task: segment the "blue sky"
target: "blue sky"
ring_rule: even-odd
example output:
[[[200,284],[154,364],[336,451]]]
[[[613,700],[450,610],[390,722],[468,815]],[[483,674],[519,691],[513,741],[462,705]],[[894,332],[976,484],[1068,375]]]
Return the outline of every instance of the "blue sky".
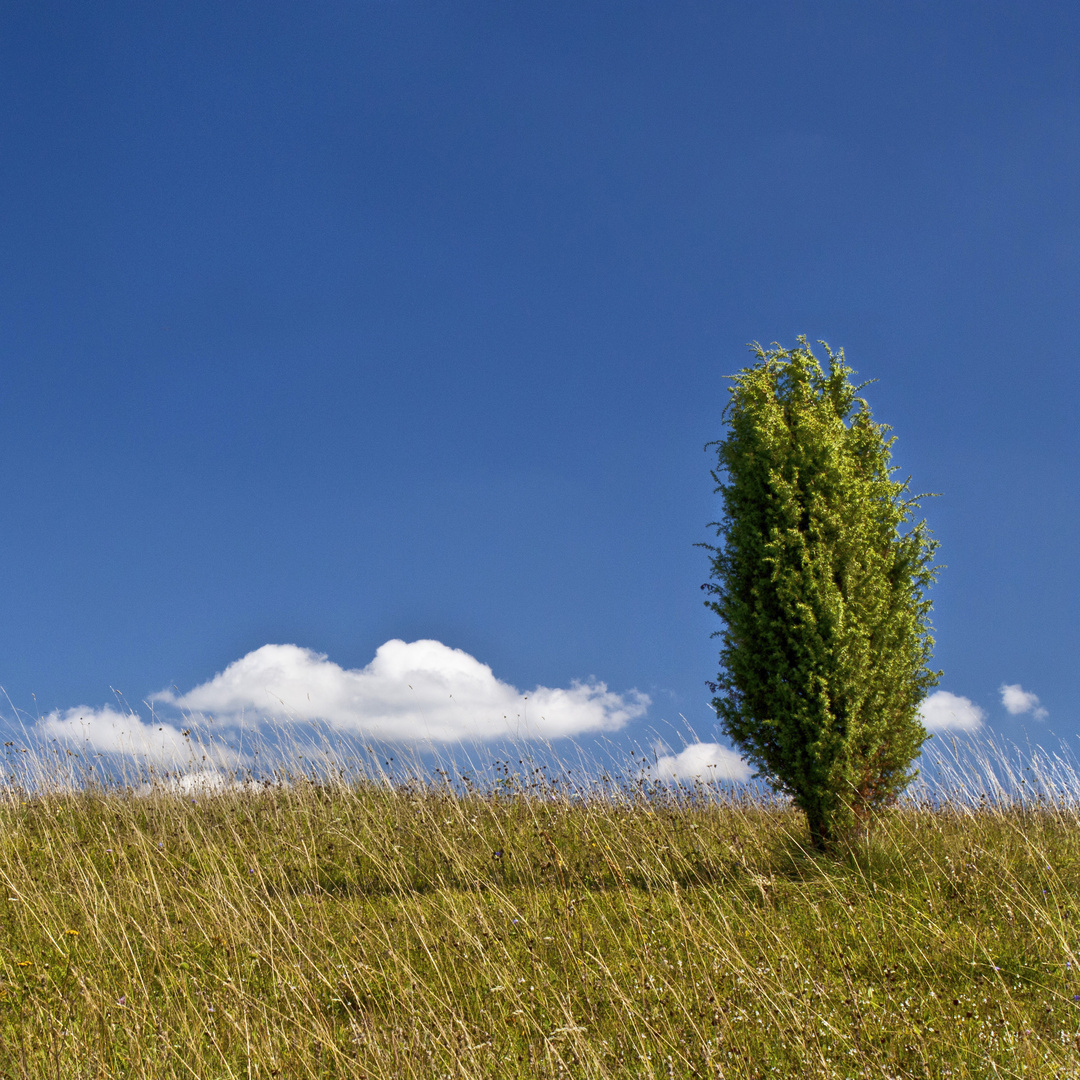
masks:
[[[992,732],[1038,740],[1079,735],[1076,301],[1080,298],[1080,11],[1075,4],[921,3],[276,3],[4,3],[0,20],[0,482],[2,492],[0,678],[14,708],[32,718],[115,705],[114,688],[139,712],[154,693],[225,708],[212,679],[265,645],[295,645],[288,678],[357,678],[385,642],[436,640],[469,680],[460,652],[492,671],[469,682],[502,703],[500,686],[582,692],[626,746],[684,715],[704,742],[717,738],[704,682],[716,673],[713,617],[701,606],[709,523],[718,513],[702,445],[720,435],[726,376],[750,360],[744,343],[826,339],[866,378],[873,412],[900,436],[893,457],[917,489],[943,493],[925,507],[947,567],[934,594],[941,688],[980,707]]]

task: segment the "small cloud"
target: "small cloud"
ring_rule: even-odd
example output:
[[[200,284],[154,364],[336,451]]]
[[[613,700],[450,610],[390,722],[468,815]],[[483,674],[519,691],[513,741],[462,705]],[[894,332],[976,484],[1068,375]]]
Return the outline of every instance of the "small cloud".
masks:
[[[490,667],[465,652],[433,640],[405,641],[393,639],[380,646],[372,662],[362,669],[344,669],[321,654],[293,645],[268,644],[244,656],[207,682],[180,696],[165,690],[153,698],[194,715],[211,715],[218,723],[239,723],[242,719],[300,723],[320,722],[345,734],[393,742],[431,741],[445,743],[474,739],[521,738],[555,739],[590,732],[611,732],[644,715],[650,703],[649,697],[634,690],[622,695],[609,691],[605,683],[593,680],[562,689],[539,686],[527,694],[495,677]]]
[[[109,707],[98,709],[79,707],[62,711],[56,710],[41,719],[35,726],[35,733],[45,741],[56,740],[66,746],[84,751],[137,757],[172,763],[187,761],[192,758],[192,749],[180,730],[167,723],[156,721],[147,723],[134,713],[122,713]]]
[[[1000,688],[1002,703],[1008,712],[1013,715],[1018,715],[1030,712],[1034,719],[1042,720],[1048,716],[1047,710],[1041,707],[1039,697],[1031,692],[1023,691],[1021,684],[1003,684]]]
[[[946,691],[937,691],[925,699],[919,707],[919,715],[925,728],[930,732],[963,731],[969,732],[977,730],[981,727],[986,715],[984,711],[969,699]]]
[[[183,796],[214,796],[232,793],[251,793],[286,786],[283,780],[263,781],[252,779],[238,779],[235,774],[215,769],[197,769],[141,785],[137,794],[148,795],[162,791]]]
[[[751,777],[753,770],[737,753],[716,743],[695,743],[689,745],[677,755],[668,754],[658,757],[654,770],[656,778],[666,780],[690,779],[746,781]]]

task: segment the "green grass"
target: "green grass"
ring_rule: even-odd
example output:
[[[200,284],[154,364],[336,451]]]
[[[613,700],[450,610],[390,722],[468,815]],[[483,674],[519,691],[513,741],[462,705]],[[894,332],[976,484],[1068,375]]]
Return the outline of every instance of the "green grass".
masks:
[[[414,784],[390,789],[373,781],[316,783],[300,780],[288,786],[187,796],[162,786],[147,794],[101,790],[3,796],[0,822],[0,1076],[14,1078],[217,1077],[1080,1077],[1080,948],[1080,819],[1062,805],[903,808],[885,815],[862,841],[824,857],[806,852],[803,819],[782,805],[711,798],[701,790],[562,798],[555,787],[525,792],[508,780],[471,793]]]

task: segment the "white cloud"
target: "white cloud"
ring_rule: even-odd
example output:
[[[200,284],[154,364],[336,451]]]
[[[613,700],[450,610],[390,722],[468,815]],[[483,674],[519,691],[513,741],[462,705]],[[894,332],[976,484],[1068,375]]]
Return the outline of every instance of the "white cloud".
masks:
[[[963,731],[969,732],[977,730],[981,727],[986,715],[984,711],[969,699],[946,691],[937,691],[924,699],[919,708],[919,714],[925,728],[930,732]]]
[[[70,747],[96,753],[125,755],[177,763],[192,760],[193,749],[177,727],[159,721],[145,722],[136,714],[119,712],[109,707],[98,709],[79,707],[62,711],[56,710],[39,720],[35,726],[35,733],[45,741],[56,740]]]
[[[668,754],[658,757],[653,771],[658,779],[671,780],[701,778],[705,780],[725,780],[744,781],[750,778],[753,771],[746,761],[735,752],[716,743],[695,743],[689,745],[677,755]]]
[[[344,733],[388,741],[432,741],[446,743],[469,739],[520,738],[554,739],[589,732],[614,731],[645,714],[651,699],[633,690],[624,696],[609,691],[603,682],[574,683],[569,689],[538,687],[527,694],[496,678],[489,667],[463,651],[432,640],[391,640],[379,647],[372,662],[362,669],[344,669],[323,655],[292,645],[266,645],[239,659],[209,681],[180,696],[165,691],[154,698],[194,714],[212,715],[217,722],[264,719],[298,722],[322,722]]]
[[[238,779],[235,774],[215,769],[200,768],[190,772],[178,773],[170,777],[156,779],[153,783],[146,783],[137,788],[137,793],[143,795],[165,792],[187,796],[197,795],[212,796],[234,793],[255,793],[263,791],[270,787],[276,788],[287,786],[279,779],[269,782],[252,779]]]
[[[1003,684],[1000,688],[1002,703],[1008,712],[1013,715],[1017,715],[1030,712],[1035,719],[1044,719],[1049,715],[1045,708],[1040,707],[1040,699],[1035,693],[1023,691],[1021,684]]]

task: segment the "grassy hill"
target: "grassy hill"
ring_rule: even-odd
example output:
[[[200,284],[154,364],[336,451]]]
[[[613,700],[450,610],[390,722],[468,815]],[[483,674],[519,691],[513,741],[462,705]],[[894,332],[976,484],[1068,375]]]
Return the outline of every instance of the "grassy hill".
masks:
[[[147,792],[108,790],[3,795],[0,818],[0,1077],[132,1077],[453,1077],[1080,1077],[1080,822],[1076,811],[1056,804],[909,806],[886,814],[867,838],[826,858],[806,852],[803,820],[782,805],[716,797],[704,789],[599,788],[586,798],[541,780],[526,787],[505,773],[482,790],[341,780],[187,795],[165,783]]]

